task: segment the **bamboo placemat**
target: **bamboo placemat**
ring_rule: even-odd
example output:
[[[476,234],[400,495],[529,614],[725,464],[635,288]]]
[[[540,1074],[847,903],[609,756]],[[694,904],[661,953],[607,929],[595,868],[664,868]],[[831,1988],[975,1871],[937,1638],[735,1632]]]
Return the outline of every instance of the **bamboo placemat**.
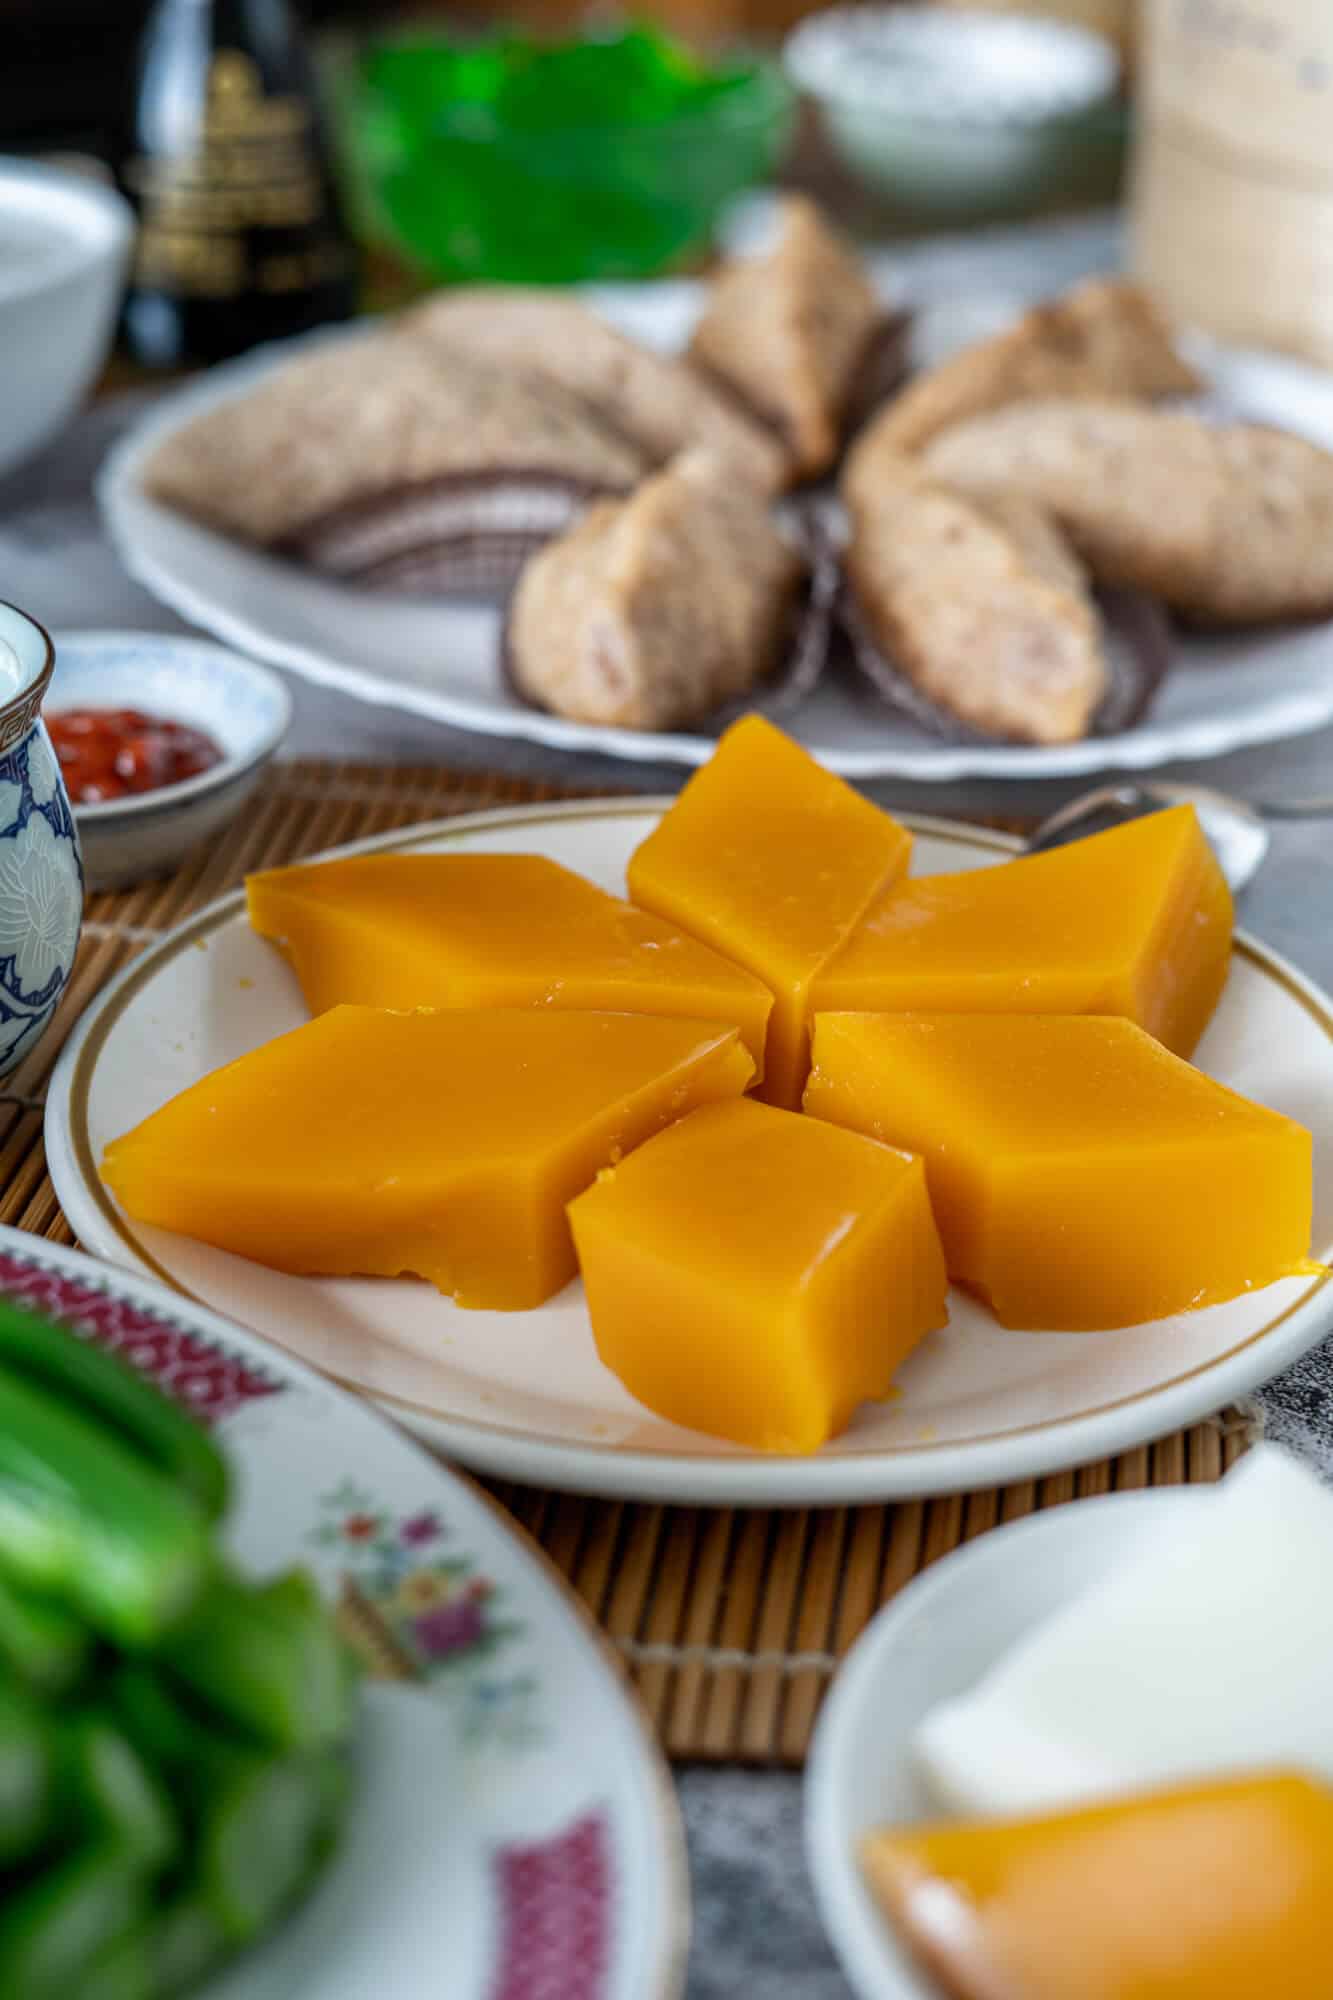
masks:
[[[1235,1410],[1158,1443],[1080,1470],[997,1490],[889,1506],[787,1511],[713,1510],[599,1501],[492,1482],[492,1489],[564,1574],[617,1649],[669,1753],[680,1758],[800,1764],[806,1752],[817,1709],[836,1665],[879,1606],[932,1561],[993,1526],[1074,1498],[1142,1487],[1212,1481],[1245,1447],[1251,1432],[1247,1417]],[[579,795],[555,786],[440,770],[299,761],[275,767],[265,789],[224,839],[195,853],[173,878],[124,893],[91,897],[74,980],[57,1021],[37,1052],[0,1091],[0,1220],[59,1242],[73,1241],[46,1172],[41,1129],[44,1088],[64,1037],[98,990],[160,933],[237,884],[248,870],[289,861],[349,840],[449,814]]]

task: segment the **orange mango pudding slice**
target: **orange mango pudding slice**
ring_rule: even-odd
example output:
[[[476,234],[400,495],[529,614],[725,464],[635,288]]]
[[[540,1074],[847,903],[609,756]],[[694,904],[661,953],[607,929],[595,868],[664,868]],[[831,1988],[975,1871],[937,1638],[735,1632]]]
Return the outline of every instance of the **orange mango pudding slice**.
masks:
[[[1216,1006],[1227,977],[1233,925],[1232,895],[1190,805],[1166,810],[1042,854],[968,872],[920,877],[895,887],[876,901],[845,947],[814,983],[813,1011],[1114,1013],[1132,1019],[1179,1055],[1190,1056]]]
[[[1326,2000],[1331,1990],[1330,1945],[1333,1940],[1333,1792],[1297,1773],[1264,1773],[1120,1800],[1058,1816],[875,1832],[861,1844],[865,1881],[907,1946],[949,2000],[1294,2000]]]
[[[768,1452],[810,1453],[846,1426],[860,1401],[887,1395],[896,1368],[929,1331],[945,1324],[947,1279],[920,1161],[850,1133],[746,1099],[700,1109],[601,1176],[569,1209],[600,1357],[643,1404],[674,1422]]]
[[[131,1216],[292,1274],[421,1276],[468,1308],[521,1309],[539,1304],[574,1276],[575,1262],[564,1206],[598,1171],[676,1118],[705,1103],[745,1091],[754,1069],[733,1028],[629,1014],[516,1011],[395,1013],[346,1005],[206,1076],[107,1148],[101,1176]]]
[[[1181,1060],[1128,1020],[1098,1016],[845,1014],[817,1015],[806,1112],[922,1155],[951,1276],[982,1294],[1001,1323],[1012,1328],[1086,1330],[1120,1327],[1223,1301],[1286,1276],[1311,1274],[1312,1148],[1310,1134],[1291,1120],[1238,1096]]]
[[[600,890],[575,873],[541,856],[521,854],[402,855],[381,853],[267,871],[246,881],[252,928],[278,946],[291,963],[312,1014],[343,1003],[392,1008],[506,1008],[532,1006],[655,1014],[735,1025],[760,1070],[772,997],[761,982],[676,927]]]
[[[680,926],[760,979],[774,996],[761,1095],[776,1105],[796,1109],[807,1070],[809,997],[812,983],[879,892],[905,872],[912,838],[904,828],[822,767],[768,722],[752,714],[725,731],[711,760],[691,779],[658,827],[636,850],[627,872],[632,901]]]

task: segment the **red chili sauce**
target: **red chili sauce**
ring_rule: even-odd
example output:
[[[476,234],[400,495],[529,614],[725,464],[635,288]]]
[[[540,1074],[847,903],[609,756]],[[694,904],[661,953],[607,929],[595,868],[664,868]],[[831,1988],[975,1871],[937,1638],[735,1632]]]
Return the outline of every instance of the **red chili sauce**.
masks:
[[[180,783],[218,764],[224,753],[211,736],[192,727],[131,709],[77,709],[51,714],[45,718],[72,803],[89,804],[137,795]]]

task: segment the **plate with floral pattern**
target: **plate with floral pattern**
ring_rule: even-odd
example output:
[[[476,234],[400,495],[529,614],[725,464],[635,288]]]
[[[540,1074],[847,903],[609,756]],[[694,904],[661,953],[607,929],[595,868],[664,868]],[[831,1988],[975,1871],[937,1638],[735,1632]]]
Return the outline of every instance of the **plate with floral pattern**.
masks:
[[[0,1294],[29,1304],[122,1356],[214,1429],[237,1474],[230,1538],[238,1561],[259,1574],[302,1563],[318,1578],[346,1638],[369,1668],[356,1800],[341,1848],[309,1900],[258,1950],[208,1987],[201,2000],[361,2000],[378,1990],[409,2000],[671,2000],[682,1991],[687,1907],[682,1838],[669,1778],[644,1722],[588,1618],[550,1567],[494,1503],[363,1404],[231,1323],[151,1281],[15,1230],[0,1226]]]
[[[1088,1333],[1006,1331],[975,1297],[953,1290],[948,1326],[930,1335],[900,1368],[892,1398],[862,1405],[845,1432],[809,1457],[761,1453],[667,1423],[638,1402],[598,1357],[579,1280],[531,1312],[466,1311],[422,1281],[295,1278],[128,1218],[97,1175],[105,1146],[201,1076],[309,1018],[291,967],[249,927],[240,892],[193,916],[152,945],[94,1002],[65,1045],[47,1094],[46,1153],[56,1191],[80,1239],[98,1253],[156,1275],[380,1401],[408,1427],[476,1469],[607,1496],[715,1505],[822,1505],[906,1497],[1004,1483],[1120,1452],[1213,1413],[1305,1353],[1333,1321],[1333,1279],[1289,1278],[1224,1304],[1135,1327]],[[1314,1256],[1333,1255],[1333,1002],[1252,939],[1238,937],[1228,984],[1195,1059],[1223,1083],[1297,1119],[1315,1134]],[[665,802],[635,798],[500,810],[392,832],[352,850],[539,852],[623,896],[628,857],[657,823]],[[1015,851],[1006,837],[911,814],[915,874],[993,865]]]

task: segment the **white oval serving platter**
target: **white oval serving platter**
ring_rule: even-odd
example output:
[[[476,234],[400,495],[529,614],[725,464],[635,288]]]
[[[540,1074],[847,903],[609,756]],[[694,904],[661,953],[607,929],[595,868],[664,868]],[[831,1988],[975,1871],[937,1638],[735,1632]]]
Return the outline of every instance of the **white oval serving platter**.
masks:
[[[157,398],[110,454],[98,479],[104,525],[131,574],[186,619],[242,651],[355,697],[474,732],[659,764],[701,764],[716,740],[706,733],[656,733],[581,724],[525,706],[505,688],[497,668],[499,614],[491,604],[388,597],[345,587],[224,537],[150,500],[141,485],[150,454],[183,424],[257,384],[302,344],[290,341],[221,365]],[[1250,744],[1302,734],[1333,721],[1333,622],[1208,637],[1177,635],[1175,665],[1145,721],[1122,733],[1059,746],[942,742],[832,678],[782,722],[828,766],[849,776],[949,781],[964,775],[1054,777],[1212,757]],[[1222,407],[1333,443],[1333,378],[1299,362],[1196,340],[1191,344]],[[589,301],[626,331],[660,349],[682,346],[702,306],[702,287],[679,281],[593,289]],[[924,364],[1011,317],[1022,301],[952,292],[920,315],[914,345]],[[301,342],[357,339],[369,322],[356,329],[302,336]]]

